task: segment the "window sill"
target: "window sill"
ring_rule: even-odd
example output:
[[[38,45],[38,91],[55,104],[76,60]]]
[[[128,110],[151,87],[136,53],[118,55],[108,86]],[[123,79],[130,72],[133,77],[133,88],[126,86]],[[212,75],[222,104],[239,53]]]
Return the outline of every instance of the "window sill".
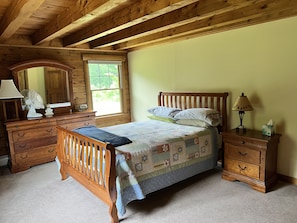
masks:
[[[121,124],[129,122],[131,122],[131,117],[130,113],[118,113],[120,114],[116,114],[101,116],[97,116],[95,117],[96,121],[96,126],[101,127],[113,125]]]

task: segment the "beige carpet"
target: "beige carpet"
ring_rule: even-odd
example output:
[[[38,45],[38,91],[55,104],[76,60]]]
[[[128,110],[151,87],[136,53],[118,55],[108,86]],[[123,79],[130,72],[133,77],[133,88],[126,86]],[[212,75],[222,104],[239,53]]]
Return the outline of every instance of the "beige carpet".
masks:
[[[121,222],[126,223],[160,223],[168,222],[173,223],[177,222],[194,223],[213,223],[217,222],[224,223],[286,223],[297,222],[297,186],[281,182],[276,185],[272,192],[265,194],[255,191],[243,183],[237,182],[229,182],[221,179],[220,170],[215,170],[197,176],[174,186],[152,194],[142,201],[133,202],[128,205],[126,214]],[[71,178],[61,182],[55,162],[34,167],[29,170],[15,174],[11,174],[6,167],[0,167],[0,223],[62,223],[70,222],[105,223],[110,222],[107,206]]]

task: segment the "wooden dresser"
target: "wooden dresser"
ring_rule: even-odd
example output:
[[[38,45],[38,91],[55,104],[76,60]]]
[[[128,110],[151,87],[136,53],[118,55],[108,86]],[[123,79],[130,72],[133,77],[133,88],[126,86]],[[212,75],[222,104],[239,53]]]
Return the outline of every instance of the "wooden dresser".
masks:
[[[266,192],[276,183],[277,179],[276,169],[277,167],[277,153],[279,140],[281,135],[275,133],[272,137],[265,136],[264,137],[260,131],[248,130],[246,132],[231,130],[232,131],[222,133],[224,146],[224,169],[221,178],[232,181],[236,180],[244,182],[250,185],[254,189],[261,192]]]
[[[24,120],[9,122],[6,123],[6,129],[8,133],[8,136],[10,151],[8,164],[12,173],[14,173],[25,170],[32,166],[55,160],[56,154],[56,149],[57,135],[56,126],[59,125],[70,130],[83,126],[91,125],[95,125],[95,112],[78,112],[70,114],[54,116],[50,118],[46,118],[31,120]]]

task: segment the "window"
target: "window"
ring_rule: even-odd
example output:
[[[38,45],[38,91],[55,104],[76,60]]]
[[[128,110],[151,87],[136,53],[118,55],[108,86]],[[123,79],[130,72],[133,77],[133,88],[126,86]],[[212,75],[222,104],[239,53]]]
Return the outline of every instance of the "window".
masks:
[[[122,61],[109,61],[89,60],[87,63],[89,78],[89,86],[91,98],[92,109],[96,112],[96,116],[109,115],[123,112],[122,103],[122,85],[121,81],[122,77]]]

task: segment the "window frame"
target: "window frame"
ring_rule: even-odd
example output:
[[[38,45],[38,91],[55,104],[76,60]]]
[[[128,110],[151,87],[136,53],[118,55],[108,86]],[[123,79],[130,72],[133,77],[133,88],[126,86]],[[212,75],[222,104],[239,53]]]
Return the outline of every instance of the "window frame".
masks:
[[[86,89],[87,103],[90,110],[93,110],[92,99],[92,92],[90,87],[89,72],[88,65],[89,61],[107,62],[112,62],[121,63],[121,71],[119,75],[120,75],[120,85],[121,103],[122,112],[118,113],[114,113],[105,115],[96,116],[97,118],[104,117],[120,116],[123,115],[127,118],[127,113],[130,120],[130,105],[129,84],[128,73],[127,54],[111,55],[86,54],[88,55],[83,55],[83,59],[85,72],[85,79]]]
[[[94,64],[98,65],[103,64],[109,64],[116,65],[118,69],[118,86],[114,88],[110,88],[100,89],[100,88],[93,90],[92,90],[90,86],[90,90],[91,99],[90,104],[92,108],[93,110],[94,108],[94,102],[93,93],[102,91],[101,92],[113,90],[117,90],[119,92],[120,100],[119,104],[120,108],[120,111],[118,112],[113,113],[96,115],[97,116],[104,116],[113,115],[121,113],[123,113],[123,98],[122,79],[122,61],[117,61],[95,60],[89,60],[87,61],[88,67],[88,75],[89,73],[89,64]],[[89,74],[89,79],[88,84],[90,85],[90,76]]]

